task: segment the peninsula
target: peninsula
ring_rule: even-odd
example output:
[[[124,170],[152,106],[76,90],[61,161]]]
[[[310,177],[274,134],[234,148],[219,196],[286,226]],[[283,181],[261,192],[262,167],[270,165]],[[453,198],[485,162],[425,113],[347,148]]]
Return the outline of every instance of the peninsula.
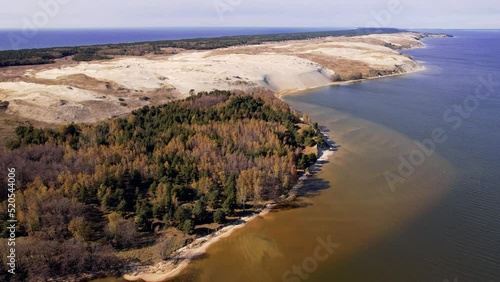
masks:
[[[325,161],[331,154],[327,139],[317,124],[295,112],[275,96],[345,82],[410,73],[425,69],[401,50],[425,46],[420,40],[425,37],[442,36],[410,32],[390,32],[347,36],[308,37],[291,40],[275,40],[204,50],[190,48],[166,47],[151,53],[106,57],[97,51],[88,61],[74,60],[79,53],[34,65],[6,66],[0,71],[0,117],[4,123],[0,129],[8,139],[0,157],[0,169],[15,161],[22,173],[17,198],[24,199],[20,207],[20,239],[27,247],[20,251],[28,279],[42,268],[47,276],[59,275],[61,279],[76,279],[123,273],[123,264],[127,265],[125,278],[129,280],[159,281],[176,275],[210,246],[258,216],[264,214],[278,202],[292,198],[300,186],[300,174],[312,166],[319,170],[317,159]],[[77,271],[71,270],[51,252],[64,253],[71,262],[82,266]],[[71,248],[78,248],[80,257],[75,257]],[[55,209],[61,216],[51,218]],[[51,250],[43,249],[52,243]]]

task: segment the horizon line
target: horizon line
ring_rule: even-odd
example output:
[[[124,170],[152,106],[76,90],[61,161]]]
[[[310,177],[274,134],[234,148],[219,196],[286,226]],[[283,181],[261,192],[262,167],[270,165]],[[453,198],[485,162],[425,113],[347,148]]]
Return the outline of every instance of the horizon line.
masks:
[[[38,30],[128,30],[135,29],[139,30],[154,29],[187,29],[191,28],[206,29],[212,29],[216,28],[221,29],[229,29],[233,28],[250,29],[250,28],[257,29],[276,28],[293,29],[291,28],[300,29],[333,29],[337,30],[342,29],[352,29],[375,28],[391,28],[405,30],[500,30],[500,26],[499,28],[444,28],[434,27],[436,28],[422,27],[367,27],[345,26],[162,26],[151,27],[143,26],[137,26],[133,27],[50,27],[38,28]],[[0,30],[22,30],[25,28],[19,27],[0,27]]]

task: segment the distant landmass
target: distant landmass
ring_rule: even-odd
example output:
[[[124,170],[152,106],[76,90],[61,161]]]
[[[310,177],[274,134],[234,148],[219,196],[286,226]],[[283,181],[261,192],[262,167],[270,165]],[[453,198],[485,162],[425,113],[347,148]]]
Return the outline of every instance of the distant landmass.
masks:
[[[60,48],[69,44],[61,42],[59,46],[54,46],[51,48],[31,49],[11,50],[0,51],[0,67],[19,65],[44,64],[53,63],[55,59],[71,56],[77,61],[89,61],[96,60],[111,59],[113,55],[143,55],[149,53],[162,53],[161,48],[177,48],[201,50],[214,49],[246,44],[259,44],[266,42],[289,40],[297,40],[331,36],[350,36],[368,34],[400,32],[402,30],[385,28],[377,29],[368,28],[368,29],[341,30],[327,31],[301,32],[290,32],[292,29],[285,33],[280,30],[252,30],[248,33],[257,33],[252,35],[219,36],[211,37],[205,33],[200,32],[190,36],[182,35],[177,35],[173,37],[182,37],[181,39],[144,42],[113,44],[105,44],[90,46],[81,46],[70,48]],[[58,32],[54,31],[58,38],[65,38],[64,33],[68,33],[67,31],[60,31],[62,34],[57,35]],[[72,37],[86,31],[74,31],[73,33],[68,34]],[[98,31],[87,36],[91,37],[100,35]],[[218,35],[224,32],[214,33]],[[141,37],[138,37],[133,40],[137,40]],[[90,39],[89,42],[96,42]],[[258,32],[267,32],[264,34]],[[8,37],[10,33],[5,34]]]

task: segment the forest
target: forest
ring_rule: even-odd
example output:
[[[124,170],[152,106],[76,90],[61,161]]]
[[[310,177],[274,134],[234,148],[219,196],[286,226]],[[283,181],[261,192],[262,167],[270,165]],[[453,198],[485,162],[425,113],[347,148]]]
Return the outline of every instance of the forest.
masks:
[[[10,50],[0,51],[0,67],[27,65],[47,64],[54,63],[56,59],[72,56],[72,59],[76,61],[90,61],[111,59],[115,56],[143,56],[146,54],[164,54],[163,48],[176,48],[192,50],[207,50],[242,45],[255,45],[267,42],[271,42],[291,40],[301,40],[332,36],[355,36],[382,33],[393,33],[402,32],[403,30],[388,28],[366,28],[362,29],[293,33],[258,35],[234,36],[229,36],[213,38],[182,39],[178,40],[168,40],[149,42],[98,45],[94,46],[64,47],[37,49]]]
[[[68,124],[55,129],[46,129],[21,126],[16,129],[16,137],[9,141],[0,154],[0,183],[6,183],[7,169],[13,166],[16,170],[16,203],[18,226],[18,281],[43,280],[47,277],[81,277],[87,274],[109,275],[113,271],[119,272],[124,260],[116,253],[156,244],[164,230],[175,228],[188,236],[196,236],[202,224],[222,224],[230,218],[249,211],[269,201],[276,201],[296,183],[298,174],[316,160],[316,154],[303,154],[305,148],[322,144],[324,139],[316,124],[311,124],[267,90],[259,89],[250,93],[223,91],[202,92],[183,100],[136,110],[126,117],[103,121],[96,124]],[[7,196],[4,190],[0,193],[0,237],[6,238]],[[7,281],[9,277],[3,277],[6,263],[0,265],[0,280]],[[0,248],[4,254],[6,244],[2,243]]]

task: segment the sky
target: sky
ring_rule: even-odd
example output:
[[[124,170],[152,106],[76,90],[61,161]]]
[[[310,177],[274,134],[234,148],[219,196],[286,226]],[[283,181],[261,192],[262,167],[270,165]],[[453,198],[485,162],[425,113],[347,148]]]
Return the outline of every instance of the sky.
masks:
[[[500,0],[477,0],[473,1],[453,0],[358,0],[354,1],[342,0],[173,0],[17,0],[2,6],[0,13],[0,28],[27,28],[31,26],[39,28],[99,28],[164,27],[237,27],[241,26],[260,27],[368,27],[427,28],[468,28],[472,29],[493,28],[500,28]]]

